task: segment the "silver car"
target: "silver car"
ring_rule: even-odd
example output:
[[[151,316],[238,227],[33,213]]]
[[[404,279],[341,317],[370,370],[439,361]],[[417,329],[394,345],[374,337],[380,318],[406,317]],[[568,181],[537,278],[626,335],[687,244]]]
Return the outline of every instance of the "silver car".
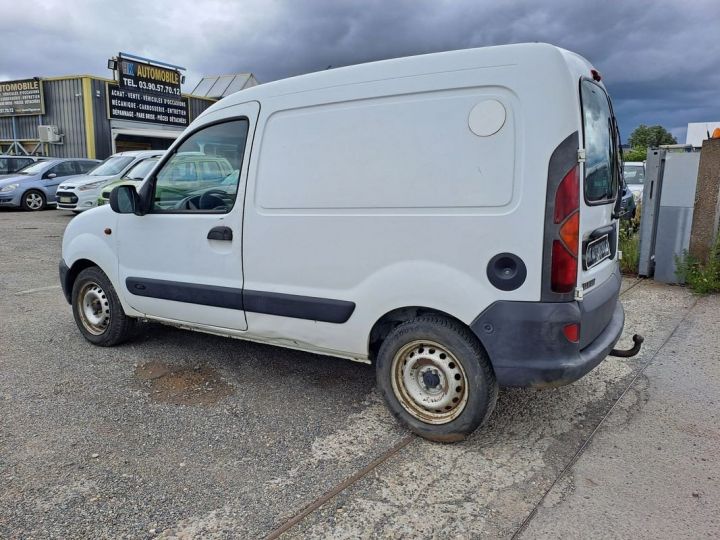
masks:
[[[643,187],[645,179],[645,162],[625,162],[623,165],[623,176],[628,187],[632,192],[636,202],[642,202]]]
[[[69,177],[85,173],[97,166],[99,160],[63,158],[59,159],[50,159],[34,163],[13,174],[0,177],[0,207],[19,207],[31,211],[37,211],[56,204],[56,192],[58,185]]]
[[[49,159],[47,158],[38,156],[18,155],[0,155],[0,175],[6,175],[15,173],[32,164],[38,161]]]
[[[136,164],[145,159],[158,157],[164,154],[165,150],[151,150],[147,151],[130,151],[113,154],[86,175],[74,177],[60,185],[57,192],[57,210],[68,210],[79,213],[97,206],[97,200],[105,186],[116,181],[121,178]]]

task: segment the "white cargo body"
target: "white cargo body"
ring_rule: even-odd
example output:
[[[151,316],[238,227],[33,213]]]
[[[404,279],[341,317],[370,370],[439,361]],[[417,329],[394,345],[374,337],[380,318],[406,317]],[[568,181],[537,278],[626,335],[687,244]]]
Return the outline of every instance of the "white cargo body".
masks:
[[[110,204],[72,220],[64,237],[60,278],[81,330],[89,340],[102,345],[119,342],[134,319],[150,319],[189,328],[357,360],[377,362],[379,386],[394,413],[422,436],[449,441],[475,429],[493,408],[496,385],[562,385],[583,376],[609,353],[622,332],[623,312],[618,300],[617,223],[614,214],[620,170],[615,119],[598,73],[582,57],[547,44],[521,44],[425,55],[336,69],[257,86],[226,97],[196,118],[152,172],[138,195],[129,185],[113,191]],[[228,158],[235,174],[208,185],[175,178],[168,172],[184,153],[198,151]],[[97,310],[97,290],[115,299],[116,307]]]

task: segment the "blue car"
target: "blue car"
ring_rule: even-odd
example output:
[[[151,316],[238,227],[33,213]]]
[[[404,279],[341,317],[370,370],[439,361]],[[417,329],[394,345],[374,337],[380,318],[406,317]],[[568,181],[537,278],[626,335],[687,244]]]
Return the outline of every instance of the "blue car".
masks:
[[[34,163],[13,174],[0,177],[0,207],[19,207],[29,211],[36,211],[44,209],[49,205],[56,205],[55,191],[60,182],[68,177],[87,173],[99,164],[99,160],[56,158]]]

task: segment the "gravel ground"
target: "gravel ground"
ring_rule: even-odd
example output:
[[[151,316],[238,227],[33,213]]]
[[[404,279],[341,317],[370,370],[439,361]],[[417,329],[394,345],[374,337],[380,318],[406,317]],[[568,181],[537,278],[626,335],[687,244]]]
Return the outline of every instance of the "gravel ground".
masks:
[[[372,366],[148,324],[135,341],[113,349],[95,348],[81,338],[57,283],[61,233],[72,215],[53,210],[39,213],[0,211],[0,443],[0,538],[44,538],[261,537],[276,531],[306,507],[350,477],[357,481],[309,509],[293,528],[281,529],[288,537],[508,537],[515,532],[644,365],[678,325],[694,301],[686,289],[633,280],[624,283],[623,302],[627,311],[627,337],[638,330],[647,338],[642,355],[629,360],[609,359],[579,383],[553,390],[503,390],[491,422],[461,445],[438,445],[413,437],[393,421],[375,390]]]

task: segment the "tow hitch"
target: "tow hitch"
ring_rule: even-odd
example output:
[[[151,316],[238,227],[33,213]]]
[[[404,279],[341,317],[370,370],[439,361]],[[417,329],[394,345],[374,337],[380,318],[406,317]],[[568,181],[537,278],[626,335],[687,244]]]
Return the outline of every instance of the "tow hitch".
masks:
[[[626,350],[612,349],[609,354],[610,356],[627,358],[632,357],[636,355],[640,352],[641,346],[644,341],[643,336],[636,334],[632,337],[634,344],[631,348]]]

